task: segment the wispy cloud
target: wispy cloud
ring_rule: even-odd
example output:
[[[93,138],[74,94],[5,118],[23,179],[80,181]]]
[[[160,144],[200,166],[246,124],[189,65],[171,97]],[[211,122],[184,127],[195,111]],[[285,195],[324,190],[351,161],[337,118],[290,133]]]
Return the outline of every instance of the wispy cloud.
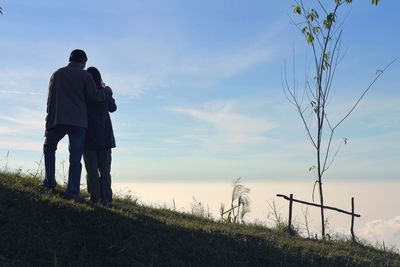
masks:
[[[177,67],[177,72],[183,75],[205,79],[211,81],[223,79],[231,77],[251,67],[266,61],[272,56],[272,49],[260,40],[254,40],[251,42],[241,47],[230,49],[226,51],[210,51],[207,53],[203,52],[197,53],[192,53],[192,55],[187,57],[181,58]]]
[[[9,110],[8,113],[0,115],[0,121],[3,125],[0,129],[0,136],[1,140],[0,144],[0,148],[12,150],[39,151],[42,149],[42,142],[44,127],[44,114],[36,110],[22,107],[18,107],[13,110]]]
[[[35,69],[35,67],[30,67],[30,68],[19,66],[14,67],[0,68],[0,95],[5,96],[13,97],[17,100],[26,100],[22,96],[29,96],[32,101],[32,97],[39,99],[40,97],[44,97],[47,92],[48,83],[51,73],[50,71],[42,70]]]
[[[120,16],[121,9],[127,8],[135,12],[148,8],[152,11],[156,10],[162,14],[168,9],[171,14],[175,14],[174,8],[179,9],[177,4],[165,4],[158,1],[154,3],[138,4],[114,4],[106,8],[102,5],[95,7],[96,11],[108,12],[113,9],[116,21],[120,22],[115,38],[105,38],[100,42],[94,42],[85,38],[79,41],[55,39],[44,41],[40,39],[9,40],[2,43],[2,59],[7,63],[7,68],[0,69],[0,94],[39,93],[45,94],[51,73],[57,68],[67,64],[68,55],[71,49],[78,47],[85,49],[89,56],[88,66],[98,66],[106,81],[118,94],[134,98],[142,95],[146,92],[166,87],[171,90],[178,87],[183,87],[203,85],[210,86],[216,82],[236,75],[245,70],[269,60],[277,54],[278,47],[271,40],[279,36],[283,23],[272,23],[265,27],[265,32],[255,34],[247,39],[232,40],[224,46],[220,44],[226,42],[224,38],[213,40],[205,45],[197,35],[188,33],[186,17],[159,16],[154,19],[150,19],[139,12],[138,16],[130,16],[128,20],[123,20]],[[51,10],[55,8],[70,8],[63,5],[55,4],[46,0],[38,4]],[[87,36],[94,33],[83,30],[75,34]],[[8,52],[13,51],[17,48],[21,48],[18,55]],[[93,5],[84,7],[93,11]],[[24,3],[23,8],[30,4]]]
[[[36,110],[22,107],[20,107],[15,110],[11,111],[13,114],[6,114],[0,115],[0,120],[1,120],[17,131],[21,132],[25,131],[40,130],[44,129],[44,122],[45,116],[44,112],[40,112]]]
[[[116,45],[118,51],[124,51],[129,46],[132,52],[126,56],[126,60],[130,60],[135,63],[128,66],[124,69],[116,71],[115,67],[106,67],[104,75],[109,77],[110,86],[117,88],[118,93],[129,96],[134,98],[143,95],[144,92],[166,88],[170,88],[193,86],[211,86],[217,81],[231,77],[255,65],[259,64],[268,60],[271,54],[271,49],[260,45],[249,45],[245,47],[240,47],[226,51],[189,51],[183,52],[177,51],[172,47],[158,47],[154,44],[132,49],[130,42],[128,41],[124,44]],[[143,57],[143,54],[148,55],[148,57]]]
[[[14,151],[18,150],[26,152],[27,151],[35,151],[37,152],[42,151],[43,146],[43,142],[37,141],[31,141],[26,139],[12,138],[3,138],[0,142],[0,148],[5,150]]]
[[[396,246],[399,250],[400,246],[400,215],[386,220],[379,219],[367,222],[365,226],[357,232],[360,237],[361,237],[371,241],[372,242],[377,242],[382,244],[383,240],[387,246]]]
[[[255,66],[269,61],[276,57],[279,47],[269,41],[278,33],[277,29],[282,25],[274,25],[267,31],[244,41],[230,43],[228,48],[216,45],[204,47],[193,40],[184,39],[184,30],[178,22],[177,25],[170,25],[174,30],[170,36],[157,32],[163,29],[151,29],[155,32],[150,40],[148,36],[148,28],[145,35],[140,29],[136,33],[118,40],[111,40],[107,43],[107,47],[92,47],[92,59],[99,63],[105,71],[104,75],[111,85],[118,89],[119,93],[133,97],[137,97],[148,91],[164,88],[173,89],[179,87],[213,86],[218,81],[232,77]],[[111,49],[115,54],[111,58],[107,53]]]
[[[168,111],[178,113],[196,120],[211,127],[213,131],[210,136],[206,137],[206,140],[210,140],[210,138],[217,138],[219,143],[240,144],[251,144],[263,142],[269,139],[266,135],[267,132],[276,127],[275,122],[269,122],[261,118],[242,114],[235,110],[235,103],[227,101],[228,102],[221,102],[205,103],[202,108],[184,107],[175,107],[167,108]]]

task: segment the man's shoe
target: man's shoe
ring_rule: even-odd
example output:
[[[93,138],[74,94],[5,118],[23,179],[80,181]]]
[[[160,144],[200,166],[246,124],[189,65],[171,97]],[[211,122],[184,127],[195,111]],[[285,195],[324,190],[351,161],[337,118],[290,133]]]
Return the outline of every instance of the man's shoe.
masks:
[[[43,183],[40,187],[42,188],[42,193],[57,193],[57,186],[50,186],[48,185]]]
[[[56,189],[57,185],[58,184],[51,185],[45,182],[44,183],[43,181],[42,186],[48,189],[49,189],[53,190]]]
[[[112,202],[108,202],[105,201],[101,202],[102,205],[107,208],[112,208],[113,206]]]

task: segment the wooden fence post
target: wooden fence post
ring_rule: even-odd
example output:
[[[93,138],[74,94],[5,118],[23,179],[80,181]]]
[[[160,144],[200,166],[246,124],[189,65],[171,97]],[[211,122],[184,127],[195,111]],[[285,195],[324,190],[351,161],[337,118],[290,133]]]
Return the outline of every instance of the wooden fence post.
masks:
[[[352,241],[355,242],[354,226],[354,197],[352,197],[351,200],[352,207],[351,214],[351,231]]]
[[[289,217],[288,226],[288,230],[291,231],[292,219],[292,212],[293,198],[293,194],[290,194],[289,205]]]
[[[291,232],[292,228],[292,212],[293,202],[295,202],[303,204],[321,208],[322,207],[325,209],[335,210],[335,211],[346,214],[351,216],[351,231],[352,241],[356,243],[356,240],[354,232],[354,221],[355,217],[361,217],[361,215],[355,213],[354,201],[354,197],[351,198],[352,209],[351,212],[334,207],[330,206],[321,206],[321,205],[293,198],[293,194],[289,194],[291,195],[289,197],[285,195],[281,194],[278,194],[275,196],[284,198],[284,199],[289,201],[289,214],[288,227],[288,231]]]

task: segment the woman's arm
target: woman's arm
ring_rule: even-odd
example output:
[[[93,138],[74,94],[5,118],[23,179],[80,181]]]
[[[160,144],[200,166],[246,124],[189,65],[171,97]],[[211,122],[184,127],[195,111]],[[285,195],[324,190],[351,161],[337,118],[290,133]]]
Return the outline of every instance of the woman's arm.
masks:
[[[109,98],[108,105],[108,111],[111,112],[115,112],[117,109],[117,107],[115,103],[115,99],[113,97],[113,93],[110,87],[108,86],[105,87],[106,92],[108,95],[107,99],[108,98]]]

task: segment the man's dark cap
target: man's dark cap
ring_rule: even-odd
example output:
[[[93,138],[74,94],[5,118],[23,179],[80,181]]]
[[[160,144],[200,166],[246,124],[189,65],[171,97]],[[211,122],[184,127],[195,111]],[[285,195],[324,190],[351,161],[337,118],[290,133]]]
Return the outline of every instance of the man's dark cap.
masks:
[[[86,63],[87,59],[88,59],[86,54],[83,50],[79,49],[76,49],[71,52],[69,59],[70,62],[73,61],[77,62]]]

